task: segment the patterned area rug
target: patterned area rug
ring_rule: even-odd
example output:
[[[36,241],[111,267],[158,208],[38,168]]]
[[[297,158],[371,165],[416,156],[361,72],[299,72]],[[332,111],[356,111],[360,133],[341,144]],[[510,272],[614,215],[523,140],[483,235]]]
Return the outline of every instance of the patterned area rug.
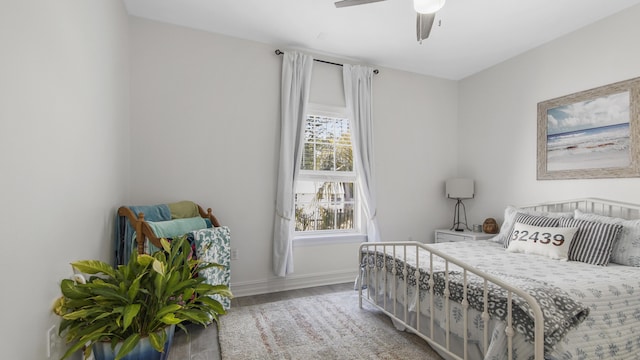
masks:
[[[341,360],[364,359],[416,359],[437,360],[441,359],[427,344],[424,340],[413,334],[396,330],[388,317],[367,304],[363,304],[363,310],[358,307],[357,291],[349,291],[323,295],[306,297],[231,309],[228,314],[220,317],[219,337],[222,359],[226,360],[305,359],[337,359]]]

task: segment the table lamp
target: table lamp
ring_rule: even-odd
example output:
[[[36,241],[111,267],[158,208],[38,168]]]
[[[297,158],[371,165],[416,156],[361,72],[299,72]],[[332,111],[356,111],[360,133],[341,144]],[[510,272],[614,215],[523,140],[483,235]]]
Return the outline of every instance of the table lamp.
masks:
[[[450,230],[460,231],[464,231],[464,229],[471,230],[468,226],[465,207],[462,199],[469,199],[474,198],[474,182],[472,179],[454,178],[446,181],[445,191],[447,198],[457,200],[454,209],[454,213],[453,224]],[[461,221],[460,214],[461,209],[464,216],[464,222]],[[460,226],[464,224],[464,228]]]

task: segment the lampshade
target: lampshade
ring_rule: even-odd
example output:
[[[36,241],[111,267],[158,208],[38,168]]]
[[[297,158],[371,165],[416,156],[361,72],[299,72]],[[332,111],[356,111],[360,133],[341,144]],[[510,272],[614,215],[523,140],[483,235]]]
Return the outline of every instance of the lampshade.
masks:
[[[457,178],[453,179],[446,180],[445,193],[448,198],[459,199],[468,199],[474,197],[474,182],[472,179]]]
[[[414,0],[414,8],[416,12],[423,14],[429,14],[434,13],[440,10],[445,4],[445,0]]]

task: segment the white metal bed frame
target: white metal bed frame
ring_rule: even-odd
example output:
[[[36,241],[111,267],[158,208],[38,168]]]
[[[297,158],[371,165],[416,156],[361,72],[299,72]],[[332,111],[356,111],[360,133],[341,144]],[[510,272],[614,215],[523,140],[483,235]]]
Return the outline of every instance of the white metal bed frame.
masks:
[[[381,250],[385,257],[389,248],[392,253],[392,260],[394,265],[390,271],[393,275],[391,279],[393,287],[391,293],[383,293],[381,304],[377,293],[373,298],[368,290],[363,292],[363,288],[381,289],[378,283],[378,271],[387,272],[386,260],[382,262],[382,269],[366,267],[366,274],[360,274],[359,305],[362,309],[364,300],[369,303],[412,332],[424,339],[441,354],[444,354],[453,359],[468,359],[468,321],[469,304],[467,296],[468,276],[472,274],[484,279],[484,308],[482,312],[483,328],[483,349],[487,350],[490,336],[488,323],[490,319],[488,310],[487,293],[489,284],[493,284],[507,290],[508,302],[506,332],[508,348],[507,353],[508,359],[513,359],[513,337],[515,333],[512,321],[512,296],[519,296],[529,304],[534,315],[534,355],[536,360],[544,360],[544,324],[543,315],[540,307],[531,295],[491,275],[474,268],[442,252],[428,244],[417,242],[378,242],[361,244],[359,248],[359,261],[361,262],[363,253],[372,251],[377,252]],[[404,299],[407,299],[409,289],[407,264],[404,260],[403,280],[399,280],[396,274],[395,260],[397,255],[402,259],[407,259],[407,248],[411,251],[425,251],[429,254],[430,264],[430,273],[433,273],[433,260],[441,257],[445,262],[445,284],[443,296],[445,305],[444,344],[435,340],[434,323],[434,281],[431,275],[428,283],[429,287],[430,309],[428,332],[421,331],[420,300],[416,304],[416,322],[415,327],[409,320],[409,301],[404,302],[401,316],[398,315],[397,306],[396,281],[402,282],[404,287]],[[640,219],[640,205],[593,198],[570,200],[541,203],[526,206],[519,208],[543,212],[568,212],[578,209],[584,212],[627,219]],[[449,302],[449,271],[450,263],[462,268],[463,288],[462,306],[463,310],[463,357],[456,355],[451,347],[451,338]],[[419,257],[416,255],[415,278],[419,280]],[[388,311],[387,297],[392,301],[393,312]],[[382,288],[387,290],[387,279],[385,275]],[[415,291],[419,292],[419,282],[416,280]]]

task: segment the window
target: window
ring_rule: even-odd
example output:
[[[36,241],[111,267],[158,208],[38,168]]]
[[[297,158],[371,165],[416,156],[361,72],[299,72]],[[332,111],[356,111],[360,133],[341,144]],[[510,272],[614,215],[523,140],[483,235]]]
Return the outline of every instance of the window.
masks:
[[[346,116],[346,109],[332,109],[328,111],[316,105],[310,105],[306,121],[304,135],[304,148],[302,156],[300,172],[296,183],[295,198],[295,229],[296,235],[351,233],[358,232],[359,206],[357,199],[356,176],[354,169],[350,119]]]

